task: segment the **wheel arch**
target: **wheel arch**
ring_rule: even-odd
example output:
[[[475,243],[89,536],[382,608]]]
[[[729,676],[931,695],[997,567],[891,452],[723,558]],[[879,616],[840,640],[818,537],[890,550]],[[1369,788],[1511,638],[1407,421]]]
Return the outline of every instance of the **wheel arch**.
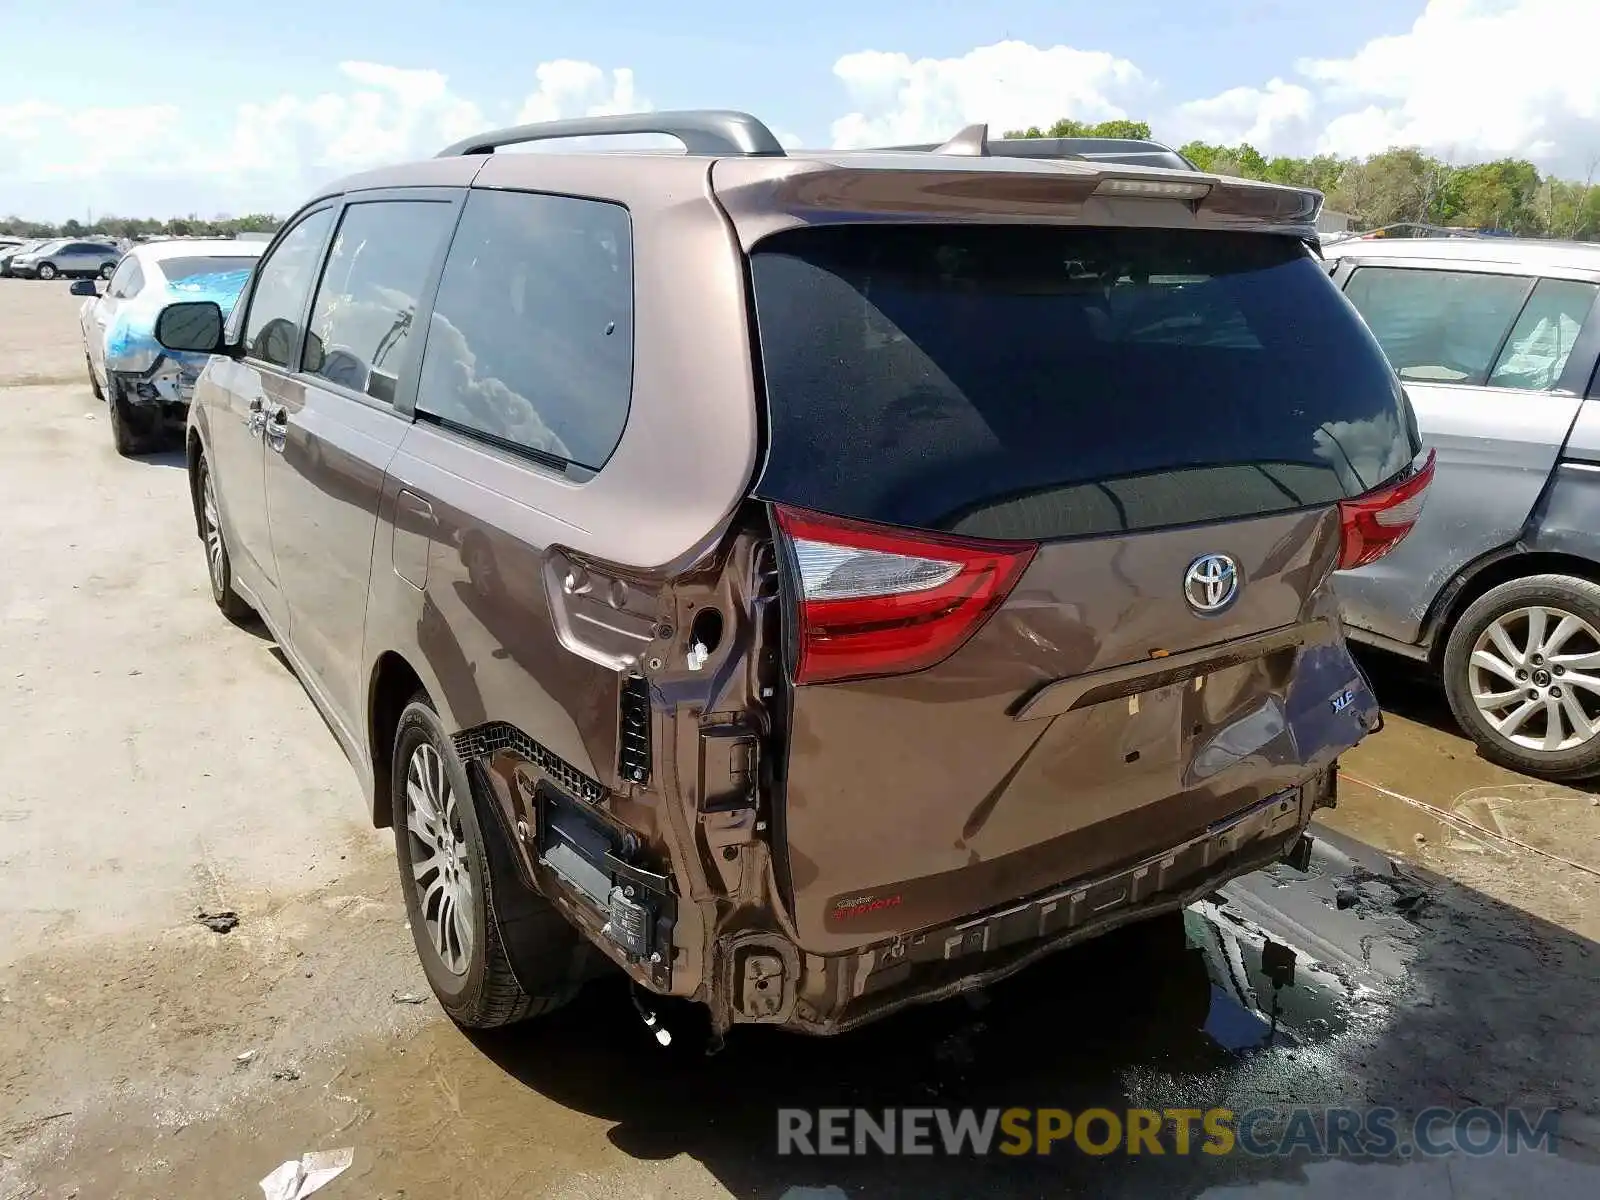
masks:
[[[1429,661],[1436,668],[1441,668],[1450,630],[1470,605],[1494,588],[1517,579],[1544,574],[1568,575],[1600,585],[1600,562],[1571,552],[1525,548],[1520,544],[1491,552],[1461,570],[1437,597],[1425,625]]]
[[[391,650],[380,654],[374,663],[368,693],[367,716],[367,742],[373,788],[371,799],[371,815],[375,828],[388,828],[393,824],[389,801],[392,787],[392,763],[396,733],[401,715],[412,698],[420,692],[433,698],[416,669],[402,654]]]
[[[203,537],[200,489],[199,488],[199,463],[205,452],[199,431],[191,425],[187,430],[185,440],[185,455],[192,514],[195,523],[196,535]]]

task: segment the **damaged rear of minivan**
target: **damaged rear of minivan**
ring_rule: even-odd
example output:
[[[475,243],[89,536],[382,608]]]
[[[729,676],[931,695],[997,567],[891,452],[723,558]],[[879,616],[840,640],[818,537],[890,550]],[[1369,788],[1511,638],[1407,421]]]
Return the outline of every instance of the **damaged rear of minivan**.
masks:
[[[1329,576],[1385,554],[1416,521],[1431,474],[1406,397],[1379,349],[1296,231],[1307,193],[1217,182],[1174,197],[1133,171],[1126,190],[1105,189],[1102,176],[799,167],[730,160],[713,168],[715,190],[746,253],[755,363],[765,415],[765,450],[727,561],[764,562],[768,587],[751,586],[752,654],[778,665],[745,694],[746,729],[759,729],[761,824],[771,851],[769,890],[728,911],[709,999],[717,1024],[757,1020],[828,1033],[1004,975],[1061,946],[1194,900],[1227,879],[1296,852],[1313,810],[1334,803],[1337,757],[1379,726],[1379,707],[1345,646]]]
[[[363,655],[377,664],[370,721],[374,795],[388,798],[419,954],[446,1012],[465,1025],[504,1024],[567,1001],[598,960],[625,970],[650,1021],[647,991],[703,1002],[716,1037],[740,1022],[828,1034],[999,978],[1073,942],[1188,904],[1233,876],[1308,852],[1307,822],[1335,799],[1337,758],[1380,725],[1378,704],[1346,649],[1330,577],[1390,550],[1417,520],[1433,470],[1397,376],[1314,255],[1317,194],[1176,170],[940,152],[787,154],[739,114],[653,114],[652,128],[682,122],[697,151],[672,155],[489,155],[481,149],[544,135],[529,126],[462,143],[474,160],[423,357],[454,346],[454,374],[412,373],[417,415],[383,472],[386,516],[373,545]],[[585,449],[571,432],[599,407],[615,421]]]

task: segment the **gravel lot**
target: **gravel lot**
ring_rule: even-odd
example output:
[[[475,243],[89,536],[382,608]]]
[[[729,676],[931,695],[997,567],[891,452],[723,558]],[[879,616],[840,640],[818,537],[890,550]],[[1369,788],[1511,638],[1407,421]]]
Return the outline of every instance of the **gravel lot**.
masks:
[[[0,280],[0,550],[0,1092],[0,1197],[252,1197],[271,1168],[308,1150],[353,1146],[355,1165],[319,1195],[334,1197],[741,1197],[1136,1195],[1403,1195],[1595,1195],[1600,1172],[1600,808],[1590,792],[1530,782],[1482,763],[1452,730],[1438,695],[1387,662],[1374,664],[1390,727],[1348,759],[1341,798],[1310,878],[1283,871],[1231,887],[1220,915],[1191,921],[1191,943],[1216,928],[1262,932],[1301,951],[1299,979],[1284,995],[1279,1035],[1245,1045],[1218,1030],[1271,1000],[1261,981],[1231,993],[1206,974],[1200,953],[1138,931],[1066,954],[972,1003],[944,1004],[828,1043],[746,1030],[708,1060],[691,1035],[658,1050],[618,986],[601,982],[550,1022],[470,1040],[441,1017],[415,964],[386,834],[368,828],[353,771],[265,632],[234,628],[211,607],[178,454],[122,460],[86,381],[74,299],[63,285]],[[1562,1157],[1414,1162],[1403,1167],[1240,1159],[957,1161],[776,1158],[778,1105],[1170,1106],[1177,1104],[1549,1105],[1562,1110]],[[240,925],[224,936],[194,921],[198,911],[234,910]],[[1424,899],[1405,901],[1377,876],[1408,879]]]

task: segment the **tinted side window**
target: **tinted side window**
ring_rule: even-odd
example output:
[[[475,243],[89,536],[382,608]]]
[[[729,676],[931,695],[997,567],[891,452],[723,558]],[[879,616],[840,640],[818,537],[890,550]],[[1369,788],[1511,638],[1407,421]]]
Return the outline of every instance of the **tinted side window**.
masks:
[[[1577,281],[1545,279],[1539,282],[1517,321],[1489,378],[1491,386],[1545,391],[1556,386],[1560,380],[1576,339],[1593,305],[1600,286]]]
[[[602,466],[620,440],[631,395],[633,339],[631,228],[625,208],[606,202],[515,192],[475,191],[470,194],[447,259],[424,353],[417,407],[419,414],[593,469]]]
[[[323,209],[310,215],[286,235],[260,267],[244,331],[243,348],[247,355],[284,368],[291,368],[298,344],[305,303],[316,272],[320,250],[333,216],[332,209]]]
[[[1345,293],[1368,323],[1402,380],[1484,385],[1494,360],[1527,295],[1532,280],[1525,277],[1407,268],[1362,267],[1354,272]]]
[[[304,371],[390,403],[405,358],[418,299],[454,212],[448,203],[420,201],[389,201],[354,204],[346,209],[330,251],[314,305],[302,364]]]

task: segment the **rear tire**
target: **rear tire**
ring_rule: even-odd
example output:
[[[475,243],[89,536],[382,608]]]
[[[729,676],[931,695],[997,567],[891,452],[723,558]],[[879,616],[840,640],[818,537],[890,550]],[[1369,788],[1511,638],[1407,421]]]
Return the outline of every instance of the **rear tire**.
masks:
[[[206,458],[202,455],[197,462],[195,470],[195,488],[201,536],[207,557],[208,575],[214,602],[225,617],[236,624],[247,622],[256,616],[251,606],[233,589],[231,563],[220,519],[214,484]]]
[[[1523,773],[1555,781],[1580,780],[1600,775],[1600,585],[1572,576],[1546,574],[1510,581],[1490,590],[1466,609],[1449,632],[1443,667],[1445,692],[1458,723],[1489,761]]]
[[[577,965],[583,961],[582,937],[548,901],[537,897],[537,919],[518,921],[518,961],[525,977],[520,982],[507,953],[497,898],[514,889],[525,889],[514,901],[526,908],[526,884],[497,873],[491,864],[466,772],[429,700],[420,692],[404,709],[397,725],[391,774],[392,821],[399,872],[414,943],[433,992],[448,1016],[460,1026],[478,1029],[493,1028],[544,1015],[565,1004],[578,989]],[[487,836],[499,836],[492,825]]]
[[[136,412],[124,397],[122,388],[115,378],[108,377],[108,390],[106,394],[114,445],[118,453],[126,457],[135,457],[148,452],[151,448],[152,437],[148,426],[153,423],[147,415]]]
[[[105,394],[96,375],[91,361],[86,352],[85,359],[87,372],[92,392],[95,398],[101,401],[105,401]]]

